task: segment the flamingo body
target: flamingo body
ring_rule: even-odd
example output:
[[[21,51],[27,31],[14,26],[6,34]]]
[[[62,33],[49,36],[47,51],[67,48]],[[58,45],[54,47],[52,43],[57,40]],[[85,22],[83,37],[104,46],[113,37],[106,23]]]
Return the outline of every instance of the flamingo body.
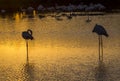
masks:
[[[32,31],[33,30],[28,29],[27,31],[23,31],[22,33],[22,37],[26,40],[30,40],[29,39],[33,40]]]
[[[107,32],[103,26],[99,25],[96,24],[92,32],[95,32],[99,35],[103,35],[107,37],[109,36]]]

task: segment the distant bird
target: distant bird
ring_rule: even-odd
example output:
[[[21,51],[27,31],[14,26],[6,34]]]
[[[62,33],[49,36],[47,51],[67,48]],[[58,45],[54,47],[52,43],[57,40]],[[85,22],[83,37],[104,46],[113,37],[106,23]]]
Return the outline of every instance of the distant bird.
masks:
[[[88,15],[88,19],[85,21],[88,23],[92,21],[90,18],[89,13]]]
[[[23,31],[22,33],[22,37],[26,40],[26,44],[27,56],[27,63],[29,61],[28,52],[28,40],[33,40],[34,39],[32,35],[32,30],[28,29],[27,31]]]
[[[55,8],[53,7],[49,7],[48,6],[47,11],[52,12],[56,11],[55,10]]]
[[[2,8],[1,13],[5,13],[7,11],[3,9]]]
[[[40,14],[38,15],[40,19],[45,18],[45,15],[42,15]]]
[[[27,8],[28,13],[33,13],[34,8],[30,6],[30,7]]]
[[[66,15],[67,19],[72,19],[72,16],[70,15]]]
[[[80,4],[75,8],[79,11],[82,11],[86,9],[87,5]]]
[[[93,3],[90,3],[90,5],[85,7],[85,11],[87,16],[88,14],[88,20],[87,18],[86,22],[91,22],[92,20],[90,18],[90,12],[94,10],[95,8]]]
[[[5,15],[6,11],[7,10],[2,9],[1,11],[0,9],[0,14],[2,18],[5,18],[6,14]]]
[[[109,36],[107,32],[103,26],[96,24],[92,32],[94,32],[98,34],[99,46],[99,62],[103,61],[103,46],[102,35],[106,36],[107,38]]]
[[[105,6],[99,3],[97,4],[94,5],[94,6],[97,10],[102,11],[100,10],[105,10],[107,8]]]
[[[28,17],[29,18],[34,18],[35,15],[34,8],[30,6],[26,9],[26,13]]]
[[[43,5],[39,5],[37,8],[37,9],[39,13],[45,11],[46,10]]]

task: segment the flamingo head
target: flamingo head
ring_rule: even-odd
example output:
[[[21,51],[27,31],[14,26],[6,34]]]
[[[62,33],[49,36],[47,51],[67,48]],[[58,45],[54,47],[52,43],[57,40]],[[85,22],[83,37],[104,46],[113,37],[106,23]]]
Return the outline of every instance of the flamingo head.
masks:
[[[31,29],[28,29],[27,31],[32,37],[32,33],[33,34]]]

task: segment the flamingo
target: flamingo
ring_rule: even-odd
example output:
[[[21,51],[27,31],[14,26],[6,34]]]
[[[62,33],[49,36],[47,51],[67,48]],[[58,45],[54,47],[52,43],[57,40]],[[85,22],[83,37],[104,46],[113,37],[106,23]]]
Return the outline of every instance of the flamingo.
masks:
[[[99,3],[97,4],[95,4],[94,7],[99,10],[102,11],[100,10],[105,10],[107,8],[105,6]]]
[[[28,54],[28,40],[33,40],[32,31],[33,30],[28,29],[27,31],[23,31],[22,33],[22,37],[26,40],[26,44],[27,54],[27,63],[29,61]]]
[[[37,9],[39,11],[44,11],[45,9],[43,5],[39,5]]]
[[[3,9],[2,8],[1,13],[5,13],[7,11]]]
[[[103,26],[96,24],[92,32],[94,32],[98,34],[99,44],[99,61],[103,61],[103,46],[102,35],[103,35],[107,37],[109,36],[107,32]]]
[[[51,12],[55,11],[55,8],[53,7],[48,7],[47,10]]]
[[[5,18],[5,16],[6,10],[2,9],[1,11],[0,9],[0,13],[3,18]]]
[[[27,14],[29,18],[34,18],[34,8],[30,6],[29,6],[26,11]]]
[[[86,22],[91,22],[90,15],[89,11],[90,12],[93,11],[95,8],[93,3],[89,3],[91,4],[85,8],[85,11],[88,12],[88,20],[87,18]]]

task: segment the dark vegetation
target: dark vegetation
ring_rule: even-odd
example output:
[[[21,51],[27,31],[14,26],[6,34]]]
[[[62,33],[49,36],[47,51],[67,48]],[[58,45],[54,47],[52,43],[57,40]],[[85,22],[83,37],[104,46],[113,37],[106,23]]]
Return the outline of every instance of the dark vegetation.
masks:
[[[63,5],[68,5],[69,3],[77,5],[81,3],[85,4],[96,3],[100,3],[104,5],[105,7],[106,5],[107,10],[118,9],[120,9],[120,0],[0,0],[0,9],[6,9],[7,11],[11,11],[11,12],[20,10],[22,8],[28,8],[26,7],[31,6],[35,8],[36,9],[40,3],[41,4],[45,6],[45,7],[54,6],[56,5],[54,4]]]

